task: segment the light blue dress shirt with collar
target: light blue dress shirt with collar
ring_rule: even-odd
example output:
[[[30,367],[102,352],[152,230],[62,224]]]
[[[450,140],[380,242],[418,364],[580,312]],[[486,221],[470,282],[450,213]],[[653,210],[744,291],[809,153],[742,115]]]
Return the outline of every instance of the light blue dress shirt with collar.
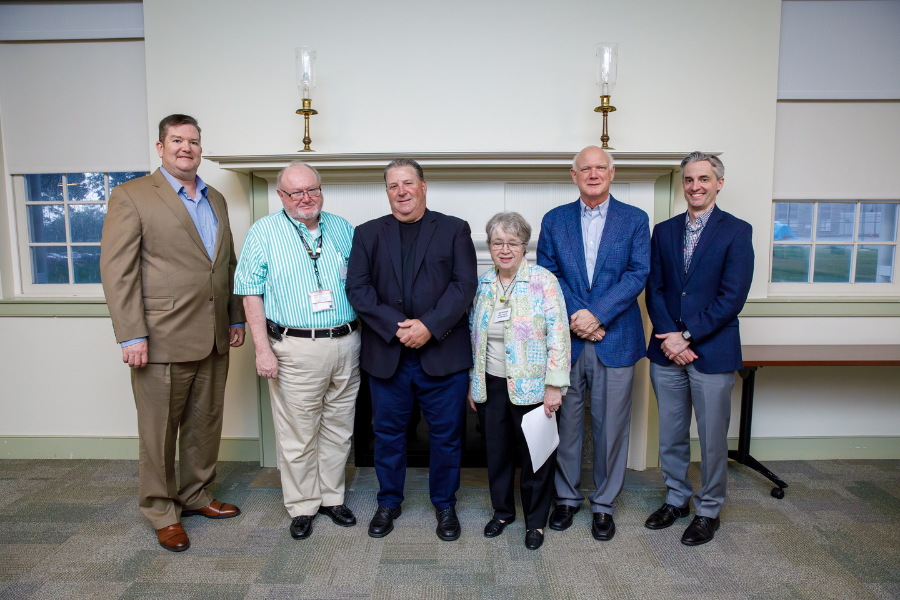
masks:
[[[208,187],[200,177],[196,175],[196,198],[191,198],[188,194],[186,188],[161,166],[160,171],[170,184],[184,204],[194,223],[208,255],[212,260],[213,256],[218,224],[217,219],[208,200]],[[122,348],[147,340],[146,336],[126,341],[119,344]],[[231,326],[244,327],[243,323]]]
[[[595,269],[599,246],[604,228],[609,206],[609,195],[607,200],[598,206],[592,209],[585,204],[583,200],[579,200],[581,211],[581,219],[585,260],[587,269],[588,281],[592,283]]]

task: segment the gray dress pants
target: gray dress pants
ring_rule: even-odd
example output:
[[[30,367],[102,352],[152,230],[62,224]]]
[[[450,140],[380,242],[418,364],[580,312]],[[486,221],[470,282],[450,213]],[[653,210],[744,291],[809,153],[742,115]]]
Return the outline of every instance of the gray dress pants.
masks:
[[[560,443],[557,452],[557,471],[555,476],[556,500],[558,505],[578,506],[585,499],[580,490],[581,480],[581,463],[584,432],[585,396],[589,389],[594,454],[593,461],[593,477],[596,490],[589,497],[592,512],[614,514],[615,499],[621,491],[624,483],[630,428],[634,366],[615,368],[604,366],[598,358],[592,342],[588,341],[571,370],[570,377],[571,384],[558,411]]]
[[[727,440],[731,409],[731,394],[735,379],[734,372],[708,374],[699,372],[693,364],[661,366],[651,362],[650,367],[651,382],[656,395],[659,409],[659,448],[661,465],[668,492],[665,502],[679,507],[687,505],[694,491],[687,475],[690,458],[690,430],[692,407],[696,416],[701,450],[701,490],[697,493],[694,502],[696,516],[717,518],[722,508],[726,494],[728,453]]]

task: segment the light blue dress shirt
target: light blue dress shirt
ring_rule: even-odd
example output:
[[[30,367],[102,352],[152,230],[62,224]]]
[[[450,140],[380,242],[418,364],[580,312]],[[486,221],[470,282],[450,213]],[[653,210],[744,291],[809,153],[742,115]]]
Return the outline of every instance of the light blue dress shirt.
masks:
[[[599,246],[604,228],[609,205],[609,197],[602,204],[592,209],[585,204],[583,200],[579,200],[581,211],[581,219],[584,249],[587,272],[589,282],[593,281],[594,273]]]
[[[176,192],[188,211],[200,236],[209,257],[213,258],[218,223],[215,215],[208,200],[208,187],[200,177],[196,175],[196,198],[191,198],[188,194],[186,188],[166,171],[162,166],[160,171]],[[148,339],[145,337],[125,341],[120,344],[123,348]],[[243,323],[231,326],[244,327]]]

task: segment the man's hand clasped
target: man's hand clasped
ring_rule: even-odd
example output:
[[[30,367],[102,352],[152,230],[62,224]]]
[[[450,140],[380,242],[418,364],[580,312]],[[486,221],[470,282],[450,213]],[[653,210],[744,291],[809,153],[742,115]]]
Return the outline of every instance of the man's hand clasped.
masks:
[[[681,332],[677,331],[665,334],[655,334],[656,338],[664,340],[661,345],[663,351],[665,356],[677,364],[683,366],[692,362],[698,358],[695,352],[689,348],[690,342],[684,339]]]
[[[586,309],[580,309],[571,316],[570,323],[570,328],[575,334],[584,339],[594,342],[601,342],[605,334],[605,329],[600,326],[600,322]]]
[[[410,348],[420,348],[431,339],[432,335],[425,325],[418,319],[408,319],[398,324],[399,328],[395,335],[401,343]]]

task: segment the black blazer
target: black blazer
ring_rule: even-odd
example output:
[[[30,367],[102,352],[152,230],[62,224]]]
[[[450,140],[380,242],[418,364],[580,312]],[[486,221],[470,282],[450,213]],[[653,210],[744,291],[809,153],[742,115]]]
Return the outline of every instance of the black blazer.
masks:
[[[444,376],[473,366],[467,316],[477,288],[477,263],[469,225],[461,219],[426,209],[418,239],[414,269],[413,318],[419,319],[432,334],[432,338],[419,350],[423,369],[430,376]],[[391,214],[368,222],[356,228],[349,260],[346,290],[350,303],[362,319],[361,367],[373,376],[386,379],[393,375],[399,363],[402,346],[396,336],[398,324],[407,318],[402,311],[402,274],[400,224]]]
[[[689,330],[693,339],[691,347],[699,357],[694,363],[700,373],[715,373],[739,370],[743,367],[738,316],[746,301],[753,276],[754,260],[751,225],[715,207],[694,251],[688,272],[684,274],[684,233],[686,214],[682,214],[656,225],[651,239],[651,267],[645,299],[654,334]],[[648,349],[648,359],[662,366],[673,364],[661,350],[662,340],[651,336]]]

